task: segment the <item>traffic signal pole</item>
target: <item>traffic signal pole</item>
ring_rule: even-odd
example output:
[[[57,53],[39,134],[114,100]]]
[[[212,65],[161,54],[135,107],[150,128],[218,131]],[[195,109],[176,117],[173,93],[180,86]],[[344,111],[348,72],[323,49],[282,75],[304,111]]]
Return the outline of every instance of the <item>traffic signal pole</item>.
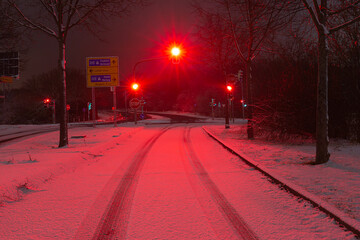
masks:
[[[133,81],[137,82],[136,81],[136,79],[135,75],[136,71],[136,67],[141,63],[152,61],[159,60],[166,58],[166,56],[163,57],[151,58],[141,60],[141,61],[136,62],[133,68]],[[134,112],[134,123],[137,124],[137,110],[135,107]],[[137,91],[137,89],[133,89],[136,91]],[[126,99],[126,96],[125,94],[125,98]],[[142,108],[143,110],[143,105]],[[127,101],[125,100],[125,102]],[[143,111],[142,112],[143,114]]]
[[[225,110],[225,129],[226,129],[230,128],[229,121],[229,105],[231,105],[231,96],[232,96],[231,94],[233,90],[233,86],[232,85],[227,83],[226,86],[226,93]]]
[[[135,63],[134,67],[133,68],[133,81],[136,82],[136,78],[135,75],[136,71],[136,67],[140,64],[146,62],[160,60],[167,58],[169,56],[162,56],[160,57],[150,58],[141,60]],[[178,57],[180,56],[182,51],[181,50],[179,47],[174,46],[171,50],[171,52],[172,58],[171,56],[172,61],[174,64],[178,64],[180,60]],[[137,108],[135,108],[134,111],[134,121],[136,125],[137,123]],[[141,112],[143,115],[143,104],[141,104]],[[143,96],[141,100],[142,102],[143,100]],[[136,91],[137,91],[137,89],[133,89]],[[177,61],[174,61],[175,60]]]
[[[226,94],[225,109],[225,129],[226,129],[230,128],[229,119],[229,94]]]

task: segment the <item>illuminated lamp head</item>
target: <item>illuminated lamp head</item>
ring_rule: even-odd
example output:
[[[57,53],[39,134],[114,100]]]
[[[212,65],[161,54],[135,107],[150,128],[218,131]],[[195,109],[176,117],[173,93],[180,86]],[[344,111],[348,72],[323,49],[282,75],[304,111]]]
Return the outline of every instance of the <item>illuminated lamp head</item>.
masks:
[[[137,83],[133,83],[132,86],[131,86],[134,91],[137,91],[139,89],[139,85]]]
[[[173,47],[171,50],[171,54],[176,57],[180,55],[181,51],[179,47]]]

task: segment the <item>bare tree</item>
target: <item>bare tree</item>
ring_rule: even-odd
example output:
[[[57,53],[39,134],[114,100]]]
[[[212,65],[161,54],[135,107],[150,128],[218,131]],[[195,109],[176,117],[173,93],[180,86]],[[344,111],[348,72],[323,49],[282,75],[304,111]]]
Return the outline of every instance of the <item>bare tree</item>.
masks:
[[[202,45],[203,54],[202,59],[206,59],[207,63],[210,63],[215,69],[223,74],[225,79],[226,73],[230,72],[230,69],[233,68],[234,62],[239,60],[236,52],[233,47],[233,41],[231,36],[229,27],[224,20],[223,15],[226,13],[215,12],[209,11],[198,4],[194,4],[193,6],[200,18],[197,27],[196,37],[201,41]]]
[[[65,147],[68,143],[67,112],[66,107],[66,60],[65,53],[67,37],[70,31],[76,27],[81,25],[92,31],[93,27],[101,23],[100,18],[117,17],[123,16],[130,8],[143,1],[139,0],[39,0],[35,1],[17,0],[7,0],[8,8],[7,16],[20,25],[26,28],[40,31],[55,39],[58,43],[58,59],[59,79],[62,83],[59,95],[60,99],[59,105],[60,109],[60,132],[59,147]]]
[[[240,60],[245,67],[245,97],[247,104],[247,116],[248,122],[247,131],[249,140],[254,138],[253,117],[253,107],[252,90],[251,71],[254,58],[262,52],[268,50],[269,43],[275,38],[275,32],[279,29],[291,19],[290,15],[284,14],[284,10],[291,4],[287,1],[265,0],[214,0],[209,2],[210,7],[206,10],[199,4],[196,8],[203,16],[206,21],[203,28],[199,31],[206,34],[209,46],[215,49],[213,57],[218,62],[217,65],[223,69],[235,64],[230,64],[226,61],[236,61]],[[229,40],[231,40],[231,48],[228,46]],[[232,56],[236,52],[236,57]]]
[[[328,151],[329,138],[328,134],[328,64],[329,44],[328,39],[330,35],[360,20],[360,15],[356,16],[343,22],[341,21],[340,14],[360,7],[360,1],[358,0],[341,1],[315,0],[301,0],[308,11],[314,25],[315,25],[318,35],[318,79],[317,98],[316,131],[316,158],[315,163],[320,164],[328,162],[330,155]]]
[[[254,139],[253,114],[253,105],[251,71],[254,58],[260,53],[266,50],[270,42],[274,39],[276,31],[279,29],[291,19],[291,15],[287,14],[284,14],[284,11],[289,5],[288,1],[264,0],[227,0],[225,1],[221,1],[227,12],[227,23],[229,24],[231,31],[231,35],[235,45],[238,54],[242,60],[245,66],[245,77],[247,109],[247,114],[248,122],[247,129],[248,139]]]
[[[232,38],[230,34],[231,32],[228,24],[224,21],[223,16],[227,12],[215,11],[209,11],[205,9],[198,4],[193,4],[193,6],[196,10],[199,16],[200,16],[200,20],[197,26],[198,29],[197,36],[203,44],[204,54],[215,69],[221,73],[224,80],[224,88],[225,86],[225,81],[227,81],[227,74],[232,72],[232,70],[236,67],[238,71],[240,63],[239,57],[234,49],[233,44]],[[225,128],[229,128],[229,95],[227,92],[227,96],[225,102]]]
[[[0,50],[3,51],[14,49],[18,44],[18,43],[21,39],[21,35],[18,33],[20,32],[18,27],[14,26],[15,24],[8,19],[4,14],[0,14]],[[2,13],[5,11],[6,7],[2,0],[0,0],[0,13]]]

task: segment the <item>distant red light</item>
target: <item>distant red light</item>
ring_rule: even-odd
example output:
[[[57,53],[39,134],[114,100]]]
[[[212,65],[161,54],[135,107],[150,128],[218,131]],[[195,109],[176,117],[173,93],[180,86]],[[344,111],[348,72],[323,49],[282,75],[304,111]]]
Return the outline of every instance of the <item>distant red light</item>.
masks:
[[[52,101],[48,98],[46,98],[43,100],[44,104],[47,104],[51,102]]]
[[[226,87],[228,92],[231,92],[233,89],[234,88],[230,85],[226,85],[228,86]]]

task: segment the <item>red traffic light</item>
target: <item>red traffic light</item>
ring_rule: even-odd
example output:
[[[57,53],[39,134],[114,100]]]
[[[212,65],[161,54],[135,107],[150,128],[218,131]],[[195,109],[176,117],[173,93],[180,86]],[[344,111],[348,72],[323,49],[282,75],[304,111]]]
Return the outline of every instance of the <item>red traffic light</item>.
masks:
[[[139,84],[135,83],[134,82],[131,86],[131,88],[135,91],[137,91],[139,88]]]
[[[44,104],[49,104],[51,102],[50,98],[45,98],[43,101]]]
[[[233,88],[231,85],[227,85],[226,88],[228,92],[232,92]]]

